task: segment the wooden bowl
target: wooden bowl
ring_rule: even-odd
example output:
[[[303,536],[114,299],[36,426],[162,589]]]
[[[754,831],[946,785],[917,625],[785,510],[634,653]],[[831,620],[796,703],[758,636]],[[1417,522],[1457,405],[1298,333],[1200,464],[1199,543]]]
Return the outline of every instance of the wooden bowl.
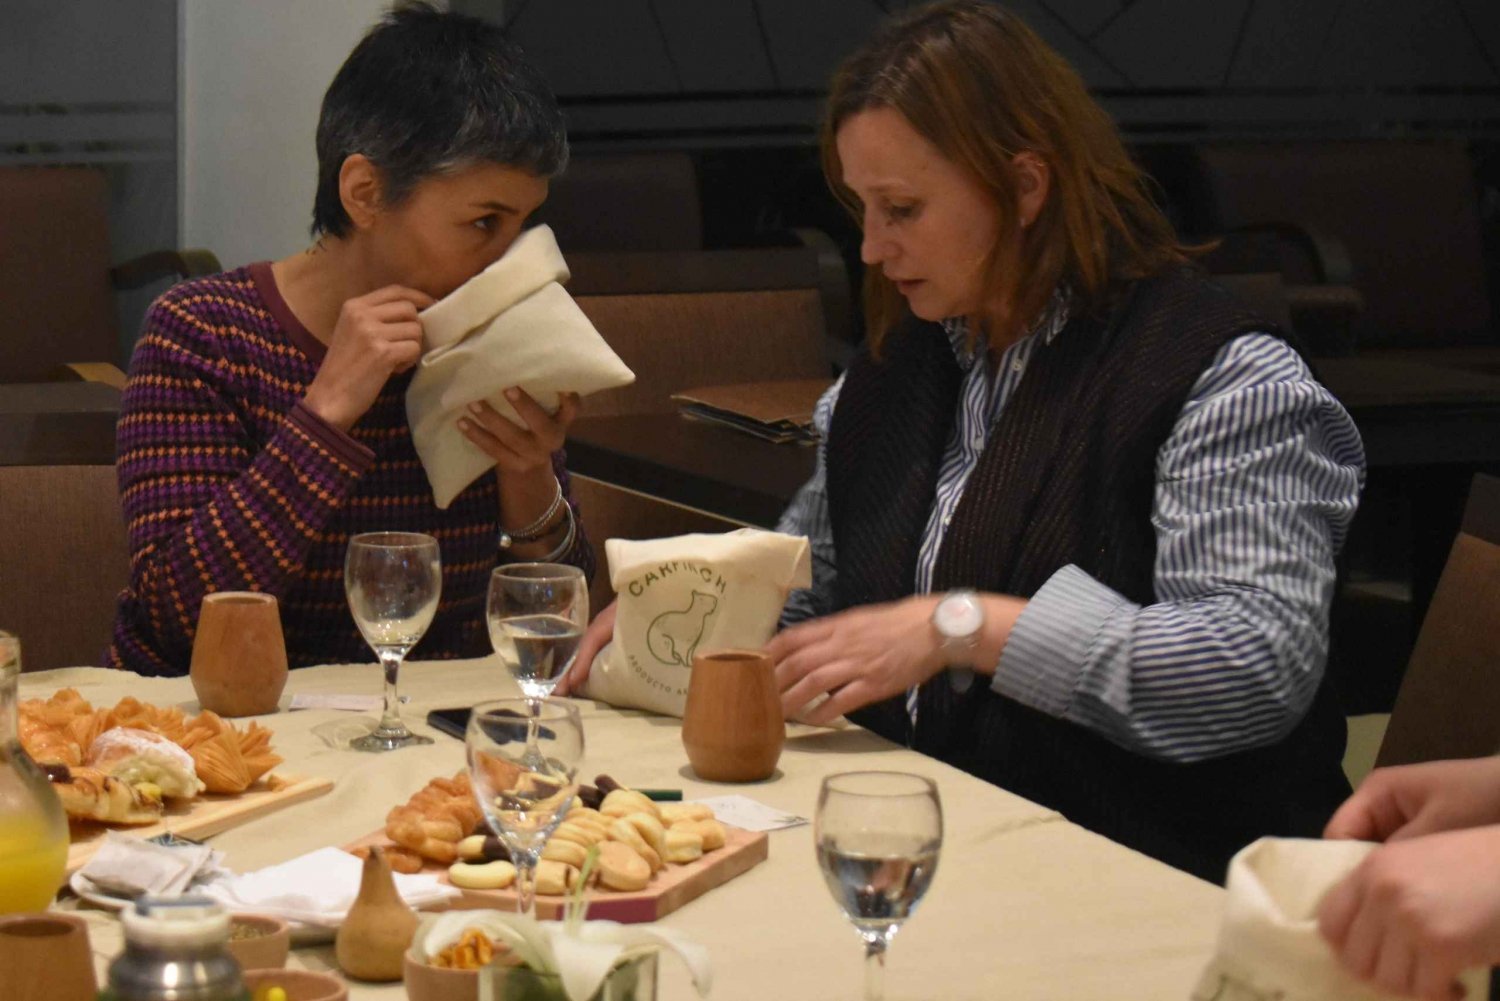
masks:
[[[404,985],[409,1001],[478,1001],[480,971],[441,968],[416,960],[410,951],[404,955]],[[615,969],[590,1001],[653,1001],[656,997],[657,965],[655,952]],[[497,983],[497,996],[516,996],[531,999],[567,1001],[559,977],[555,974],[537,974],[523,967],[504,970],[500,975],[503,979]]]
[[[253,997],[260,987],[279,986],[286,992],[288,1001],[348,1001],[348,987],[342,980],[330,974],[310,971],[281,969],[252,969],[243,971],[243,978],[247,993]]]
[[[460,970],[437,967],[414,959],[410,951],[404,955],[403,981],[409,1001],[478,1001],[478,970]]]
[[[288,923],[280,918],[269,915],[239,914],[231,917],[231,937],[227,947],[243,970],[266,970],[284,967],[290,948],[290,937]],[[260,932],[253,937],[235,938],[237,928],[251,928]]]

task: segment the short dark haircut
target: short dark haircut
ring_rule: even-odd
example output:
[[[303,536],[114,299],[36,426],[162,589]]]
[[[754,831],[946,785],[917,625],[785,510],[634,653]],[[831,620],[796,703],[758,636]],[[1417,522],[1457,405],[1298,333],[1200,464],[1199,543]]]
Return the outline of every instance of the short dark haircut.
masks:
[[[565,168],[569,153],[562,115],[549,85],[499,27],[472,17],[440,10],[423,1],[397,3],[359,42],[337,73],[323,99],[317,131],[318,183],[313,210],[312,233],[344,237],[352,227],[339,193],[339,175],[346,157],[363,153],[381,173],[385,204],[397,205],[426,177],[486,162],[524,169],[541,177],[553,177]]]

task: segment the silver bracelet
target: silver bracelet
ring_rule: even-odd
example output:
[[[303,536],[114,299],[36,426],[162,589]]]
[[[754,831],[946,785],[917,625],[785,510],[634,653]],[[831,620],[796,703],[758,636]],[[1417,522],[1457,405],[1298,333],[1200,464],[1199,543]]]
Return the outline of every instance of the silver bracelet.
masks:
[[[499,535],[499,547],[503,550],[507,550],[517,543],[527,543],[537,541],[551,533],[544,530],[557,512],[559,506],[565,504],[560,480],[555,478],[556,494],[544,513],[537,519],[523,528],[513,531],[507,531],[502,525]]]
[[[545,556],[536,559],[535,562],[544,563],[551,563],[556,561],[570,550],[576,541],[577,533],[577,523],[571,504],[564,504],[565,515],[568,525],[566,534],[559,546]]]

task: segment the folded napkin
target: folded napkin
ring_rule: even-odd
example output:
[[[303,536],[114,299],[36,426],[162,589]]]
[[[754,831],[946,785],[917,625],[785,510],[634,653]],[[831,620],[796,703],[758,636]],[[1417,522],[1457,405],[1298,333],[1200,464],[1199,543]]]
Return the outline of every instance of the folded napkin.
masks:
[[[500,413],[521,425],[519,416],[503,395],[503,390],[517,385],[549,412],[556,412],[561,392],[587,394],[633,382],[635,375],[615,354],[561,285],[570,275],[549,226],[542,225],[523,232],[502,257],[458,289],[420,314],[425,350],[407,393],[408,422],[439,508],[446,508],[456,495],[495,464],[458,430],[457,421],[473,401],[486,400]]]
[[[1354,841],[1263,838],[1242,849],[1230,862],[1226,907],[1215,952],[1192,994],[1194,1001],[1259,1001],[1380,1001],[1392,997],[1347,975],[1317,928],[1317,909],[1325,893],[1354,870],[1375,845]],[[1472,971],[1463,978],[1465,997],[1477,1001],[1486,997],[1485,971]]]
[[[95,887],[111,895],[132,898],[146,894],[157,896],[180,894],[195,882],[204,882],[224,876],[228,872],[219,865],[223,854],[204,845],[183,843],[167,846],[127,834],[109,830],[91,860],[80,870],[80,875]]]
[[[269,914],[315,926],[338,927],[358,895],[363,869],[362,860],[337,848],[320,849],[279,864],[209,885],[203,891],[235,913],[251,912]],[[396,891],[410,907],[419,908],[442,904],[461,895],[461,891],[439,882],[436,876],[395,874]]]

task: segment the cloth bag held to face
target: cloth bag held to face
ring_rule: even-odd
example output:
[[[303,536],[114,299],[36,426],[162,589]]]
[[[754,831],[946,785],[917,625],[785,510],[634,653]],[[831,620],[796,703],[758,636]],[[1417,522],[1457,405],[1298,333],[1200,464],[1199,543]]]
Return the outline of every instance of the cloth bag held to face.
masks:
[[[505,389],[517,385],[551,414],[559,407],[561,392],[587,394],[633,382],[634,374],[615,354],[561,285],[570,275],[549,226],[542,225],[523,232],[499,260],[419,315],[424,333],[424,353],[406,395],[407,412],[416,450],[429,477],[437,507],[446,509],[456,495],[495,465],[494,460],[463,436],[456,423],[469,404],[484,399],[502,415],[522,426],[519,416],[503,395]]]
[[[1215,953],[1190,997],[1195,1001],[1385,1001],[1393,997],[1346,974],[1317,926],[1317,909],[1325,893],[1349,875],[1375,846],[1367,842],[1352,841],[1263,838],[1243,848],[1230,862],[1225,910]],[[1487,993],[1484,970],[1475,970],[1463,976],[1464,998],[1481,1001]]]
[[[724,648],[760,648],[774,635],[789,590],[811,585],[810,549],[807,538],[748,528],[718,535],[694,534],[649,541],[609,540],[604,545],[618,604],[612,642],[596,655],[584,695],[614,705],[681,717],[684,712],[690,671],[695,653]]]

